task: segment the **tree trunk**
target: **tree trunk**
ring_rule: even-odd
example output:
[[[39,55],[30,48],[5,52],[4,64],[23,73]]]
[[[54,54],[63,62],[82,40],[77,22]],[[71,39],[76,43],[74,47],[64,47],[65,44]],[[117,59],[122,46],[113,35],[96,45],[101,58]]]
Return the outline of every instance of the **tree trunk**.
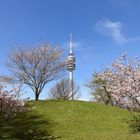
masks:
[[[40,99],[39,98],[40,92],[38,91],[40,91],[38,87],[36,87],[35,90],[35,99],[36,101]]]
[[[38,100],[39,98],[39,94],[37,92],[35,95],[35,100]]]
[[[107,91],[106,86],[103,86],[103,87],[108,98],[107,103],[107,105],[111,105],[114,106],[112,98],[113,97],[109,94],[111,93]]]

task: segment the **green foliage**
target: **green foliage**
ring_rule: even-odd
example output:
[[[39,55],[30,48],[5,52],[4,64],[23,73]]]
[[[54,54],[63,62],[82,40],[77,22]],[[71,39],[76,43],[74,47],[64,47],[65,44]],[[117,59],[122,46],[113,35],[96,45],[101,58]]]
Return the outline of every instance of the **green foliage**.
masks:
[[[133,114],[130,120],[128,121],[130,130],[132,133],[140,133],[140,113],[136,113],[138,114]]]
[[[86,86],[90,88],[91,89],[91,93],[96,101],[102,103],[106,104],[107,105],[114,105],[113,102],[112,96],[111,95],[109,91],[108,93],[106,86],[107,88],[107,81],[102,79],[98,76],[98,73],[94,73],[96,74],[93,74],[92,78]]]

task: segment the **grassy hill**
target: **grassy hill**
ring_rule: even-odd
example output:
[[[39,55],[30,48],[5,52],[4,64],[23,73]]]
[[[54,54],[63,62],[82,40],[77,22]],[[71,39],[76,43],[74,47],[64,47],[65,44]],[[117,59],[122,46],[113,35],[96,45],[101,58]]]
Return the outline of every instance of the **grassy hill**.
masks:
[[[100,104],[81,101],[33,101],[28,104],[34,108],[33,112],[32,109],[26,113],[21,114],[13,121],[11,123],[9,127],[14,135],[15,138],[11,138],[9,133],[9,140],[43,140],[52,140],[56,139],[65,140],[140,140],[140,135],[136,134],[130,134],[129,131],[128,126],[125,120],[127,117],[128,119],[130,115],[128,111],[114,107],[102,105]],[[7,138],[6,140],[8,140],[8,136]]]

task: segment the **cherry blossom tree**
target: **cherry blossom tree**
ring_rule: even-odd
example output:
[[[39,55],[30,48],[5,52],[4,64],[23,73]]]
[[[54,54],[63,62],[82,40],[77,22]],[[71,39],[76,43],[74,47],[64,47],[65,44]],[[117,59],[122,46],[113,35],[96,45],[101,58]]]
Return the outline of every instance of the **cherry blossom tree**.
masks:
[[[103,86],[105,86],[107,91],[111,97],[114,105],[132,110],[136,110],[139,111],[140,105],[140,60],[136,57],[132,59],[126,59],[126,56],[127,55],[123,54],[120,59],[117,60],[113,62],[111,67],[104,71],[100,73],[99,73],[97,77],[103,81],[107,81],[106,82]]]

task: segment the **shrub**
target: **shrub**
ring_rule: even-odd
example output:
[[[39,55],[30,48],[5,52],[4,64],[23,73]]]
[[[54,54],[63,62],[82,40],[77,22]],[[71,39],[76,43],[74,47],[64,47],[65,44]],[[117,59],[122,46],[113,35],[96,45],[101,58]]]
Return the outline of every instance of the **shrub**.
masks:
[[[6,124],[14,118],[18,112],[23,112],[25,110],[24,106],[25,102],[23,100],[19,99],[19,95],[14,93],[14,90],[10,90],[6,89],[3,85],[0,85],[0,139],[2,139],[5,126],[6,126]]]
[[[138,114],[133,114],[130,120],[128,121],[130,130],[132,133],[139,133],[140,131],[140,113],[136,113]]]

